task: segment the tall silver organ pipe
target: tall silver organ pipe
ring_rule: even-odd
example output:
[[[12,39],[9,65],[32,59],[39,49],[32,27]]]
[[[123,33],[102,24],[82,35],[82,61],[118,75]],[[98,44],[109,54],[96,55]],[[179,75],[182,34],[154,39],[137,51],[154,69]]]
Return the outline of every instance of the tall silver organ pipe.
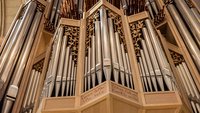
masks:
[[[32,1],[27,4],[23,8],[21,11],[21,16],[17,19],[13,28],[4,47],[3,48],[0,55],[0,62],[1,60],[0,67],[0,77],[1,81],[0,85],[1,93],[1,99],[5,94],[5,98],[3,102],[3,107],[2,111],[3,113],[7,113],[11,112],[12,107],[16,99],[18,94],[18,90],[20,87],[20,82],[23,77],[24,71],[26,67],[32,48],[32,46],[34,43],[40,22],[43,14],[44,8],[39,2],[35,1]],[[10,81],[11,79],[11,81],[8,86],[8,81]]]
[[[174,62],[176,69],[178,73],[183,84],[183,86],[185,89],[192,108],[193,108],[194,113],[199,113],[200,111],[200,104],[199,102],[200,98],[200,94],[198,89],[193,79],[191,72],[190,72],[188,67],[185,61],[185,60],[182,55],[170,50],[170,53]]]
[[[133,23],[130,24],[131,32],[138,62],[139,70],[141,75],[141,79],[144,91],[148,92],[159,91],[163,91],[174,90],[173,76],[169,65],[166,57],[163,50],[158,38],[158,36],[151,23],[149,19],[146,19],[144,22],[143,20]]]
[[[133,79],[130,65],[130,61],[128,55],[127,49],[123,32],[122,23],[120,16],[114,13],[103,6],[94,14],[87,18],[87,31],[86,46],[85,65],[84,86],[84,91],[86,91],[105,81],[106,80],[110,80],[115,82],[116,83],[133,89],[134,87]]]
[[[76,79],[77,63],[78,46],[79,36],[79,28],[77,27],[60,25],[60,26],[55,34],[54,39],[52,46],[52,52],[50,58],[48,69],[47,71],[45,83],[43,93],[45,93],[45,96],[49,97],[54,96],[56,97],[61,96],[74,96],[75,94]]]
[[[107,80],[110,80],[111,78],[111,53],[109,52],[111,52],[110,48],[111,50],[110,46],[110,42],[109,38],[110,38],[108,34],[109,34],[108,27],[107,13],[105,7],[102,6],[99,11],[100,15],[100,20],[101,30],[101,34],[102,40],[101,38],[102,44],[102,48],[103,64],[103,71]]]
[[[188,30],[185,24],[177,10],[173,4],[169,4],[167,7],[169,11],[169,12],[173,19],[177,27],[178,31],[179,31],[181,36],[182,36],[183,40],[185,43],[190,53],[192,58],[193,58],[194,62],[196,65],[198,70],[200,71],[200,51],[198,47],[199,47],[194,39],[191,34]]]

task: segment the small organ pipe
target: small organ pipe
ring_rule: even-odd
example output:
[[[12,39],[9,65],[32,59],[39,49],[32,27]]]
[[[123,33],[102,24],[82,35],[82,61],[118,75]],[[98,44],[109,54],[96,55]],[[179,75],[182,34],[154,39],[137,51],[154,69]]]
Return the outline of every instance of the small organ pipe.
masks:
[[[121,76],[120,74],[121,80],[122,85],[125,85],[125,77],[126,76],[128,76],[128,69],[127,65],[125,52],[124,47],[124,46],[125,45],[121,44],[122,55],[124,66],[124,68],[125,76],[123,76],[123,73]]]
[[[73,91],[72,96],[75,96],[76,83],[76,77],[77,71],[77,67],[75,66],[74,70],[73,83]]]
[[[150,4],[149,0],[145,0],[146,4],[144,5],[147,7],[150,14],[152,18],[153,20],[154,18],[154,16],[151,5]]]
[[[74,70],[75,72],[74,67],[74,61],[72,59],[72,62],[71,73],[69,77],[70,87],[69,96],[72,96],[73,90],[73,80]]]
[[[62,80],[62,91],[61,96],[64,96],[65,86],[66,88],[66,82],[67,74],[69,70],[68,70],[70,55],[70,48],[68,45],[66,49],[65,59],[64,68]],[[66,45],[67,45],[67,44],[66,43]]]
[[[146,88],[144,80],[143,73],[141,67],[141,65],[138,61],[137,65],[138,63],[139,73],[140,71],[140,76],[142,83],[143,90],[145,93],[146,89]]]
[[[117,49],[116,47],[117,51],[117,54],[119,62],[120,73],[120,77],[123,78],[125,74],[124,71],[125,73],[124,66],[122,55],[122,50],[120,42],[120,40],[118,32],[115,32],[115,37],[116,45]]]
[[[149,0],[152,7],[156,14],[158,14],[158,10],[156,5],[155,0]]]
[[[88,86],[88,89],[92,88],[91,87],[91,72],[90,70],[91,64],[90,58],[91,59],[90,53],[91,55],[91,50],[89,46],[88,49],[88,65],[87,76],[88,84],[87,82]]]
[[[86,55],[85,60],[85,69],[84,82],[84,91],[87,91],[87,83],[88,85],[87,76],[87,72],[88,68],[87,70],[88,66],[88,57]]]
[[[100,27],[100,23],[101,22],[97,21],[95,23],[95,30],[96,44],[96,69],[98,81],[99,84],[102,83],[102,74],[103,76],[102,69],[102,47],[101,42]]]
[[[95,41],[96,37],[94,36],[92,36],[91,39],[91,69],[90,69],[92,80],[92,87],[95,87],[96,82],[95,84],[96,80],[96,72],[95,65],[96,67],[95,63],[96,65],[95,59],[96,55],[95,54],[96,50],[95,52],[95,45],[96,45]]]
[[[39,70],[36,76],[37,76],[35,87],[33,93],[32,100],[31,98],[31,102],[33,105],[35,100],[36,94],[38,87],[40,77],[40,73]]]
[[[63,0],[56,0],[59,1],[58,4],[56,11],[56,13],[54,25],[56,27],[57,26],[60,13],[60,9],[62,1]]]
[[[133,88],[134,88],[133,79],[131,71],[130,62],[128,55],[128,53],[126,53],[126,57],[128,69],[129,77],[130,83],[130,87]],[[129,85],[129,82],[128,83]]]
[[[73,60],[72,59],[72,54],[70,50],[70,53],[69,64],[67,77],[66,86],[66,95],[69,96],[70,92],[70,79],[72,78],[70,78],[72,71],[72,64]]]
[[[59,0],[53,0],[54,4],[53,2],[53,8],[52,6],[53,9],[51,14],[50,21],[52,23],[55,15],[56,13],[57,5]]]
[[[117,54],[116,47],[115,39],[116,40],[113,27],[114,27],[113,24],[113,22],[111,18],[108,18],[108,22],[109,30],[110,40],[111,54],[112,61],[113,67],[114,80],[117,84],[119,80],[119,66]]]
[[[34,75],[35,74],[35,70],[33,69],[31,73],[31,75],[29,83],[25,97],[23,105],[23,107],[24,109],[27,105],[27,101],[29,97],[31,88],[32,88]]]

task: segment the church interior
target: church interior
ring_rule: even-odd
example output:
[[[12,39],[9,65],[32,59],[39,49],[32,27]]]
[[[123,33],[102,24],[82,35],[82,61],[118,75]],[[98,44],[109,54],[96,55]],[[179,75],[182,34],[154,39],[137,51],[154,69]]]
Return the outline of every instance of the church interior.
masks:
[[[0,0],[0,112],[3,113],[200,113],[200,0]]]

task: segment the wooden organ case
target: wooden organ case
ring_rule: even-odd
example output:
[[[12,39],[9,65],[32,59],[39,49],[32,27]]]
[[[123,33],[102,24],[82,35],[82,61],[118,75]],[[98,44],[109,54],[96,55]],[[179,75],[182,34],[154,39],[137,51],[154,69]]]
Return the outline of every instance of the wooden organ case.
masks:
[[[200,45],[199,29],[200,23],[200,9],[195,0],[96,0],[31,0],[21,7],[11,27],[4,40],[0,49],[0,96],[2,113],[107,113],[200,113],[200,69],[200,53],[199,49]]]

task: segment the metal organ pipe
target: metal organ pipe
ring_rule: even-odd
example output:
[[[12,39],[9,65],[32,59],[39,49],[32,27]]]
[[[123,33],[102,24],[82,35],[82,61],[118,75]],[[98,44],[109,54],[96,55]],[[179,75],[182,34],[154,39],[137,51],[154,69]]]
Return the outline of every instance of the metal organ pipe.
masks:
[[[118,61],[116,48],[115,37],[114,31],[113,26],[114,28],[113,23],[113,22],[111,18],[108,18],[108,24],[109,28],[110,40],[111,50],[112,64],[114,65],[112,65],[114,77],[114,80],[117,84],[119,80],[119,65]],[[125,84],[123,80],[122,82],[123,86]]]
[[[106,9],[102,6],[100,9],[100,18],[101,30],[102,44],[103,60],[103,70],[107,80],[110,80],[111,78],[111,58],[110,49],[109,36],[107,20],[107,14]]]
[[[174,21],[177,26],[178,30],[180,33],[190,52],[195,64],[196,64],[198,70],[200,71],[200,51],[198,47],[193,39],[193,38],[185,25],[181,17],[176,9],[173,4],[169,4],[167,7],[170,13],[171,14]]]
[[[99,84],[102,83],[102,73],[103,75],[102,69],[102,65],[103,67],[102,62],[102,47],[101,42],[100,27],[100,22],[99,21],[95,21],[95,30],[96,44],[96,69],[98,81]]]
[[[96,65],[95,58],[96,57],[95,52],[95,47],[96,43],[95,42],[96,38],[97,37],[93,36],[91,38],[91,67],[90,72],[91,70],[92,83],[92,87],[95,87],[96,82],[95,84],[96,80],[96,67],[95,69]]]
[[[149,0],[152,7],[156,14],[158,14],[158,10],[156,5],[155,0]]]
[[[68,70],[68,66],[70,65],[64,65],[64,70],[62,80],[62,91],[61,96],[65,95],[64,94],[65,89],[66,85],[67,76]],[[65,64],[69,64],[69,62],[70,56],[69,58],[70,54],[69,56],[70,52],[70,48],[68,45],[66,49],[65,60]],[[67,38],[67,37],[66,36],[66,38]],[[66,44],[67,46],[67,43]]]

